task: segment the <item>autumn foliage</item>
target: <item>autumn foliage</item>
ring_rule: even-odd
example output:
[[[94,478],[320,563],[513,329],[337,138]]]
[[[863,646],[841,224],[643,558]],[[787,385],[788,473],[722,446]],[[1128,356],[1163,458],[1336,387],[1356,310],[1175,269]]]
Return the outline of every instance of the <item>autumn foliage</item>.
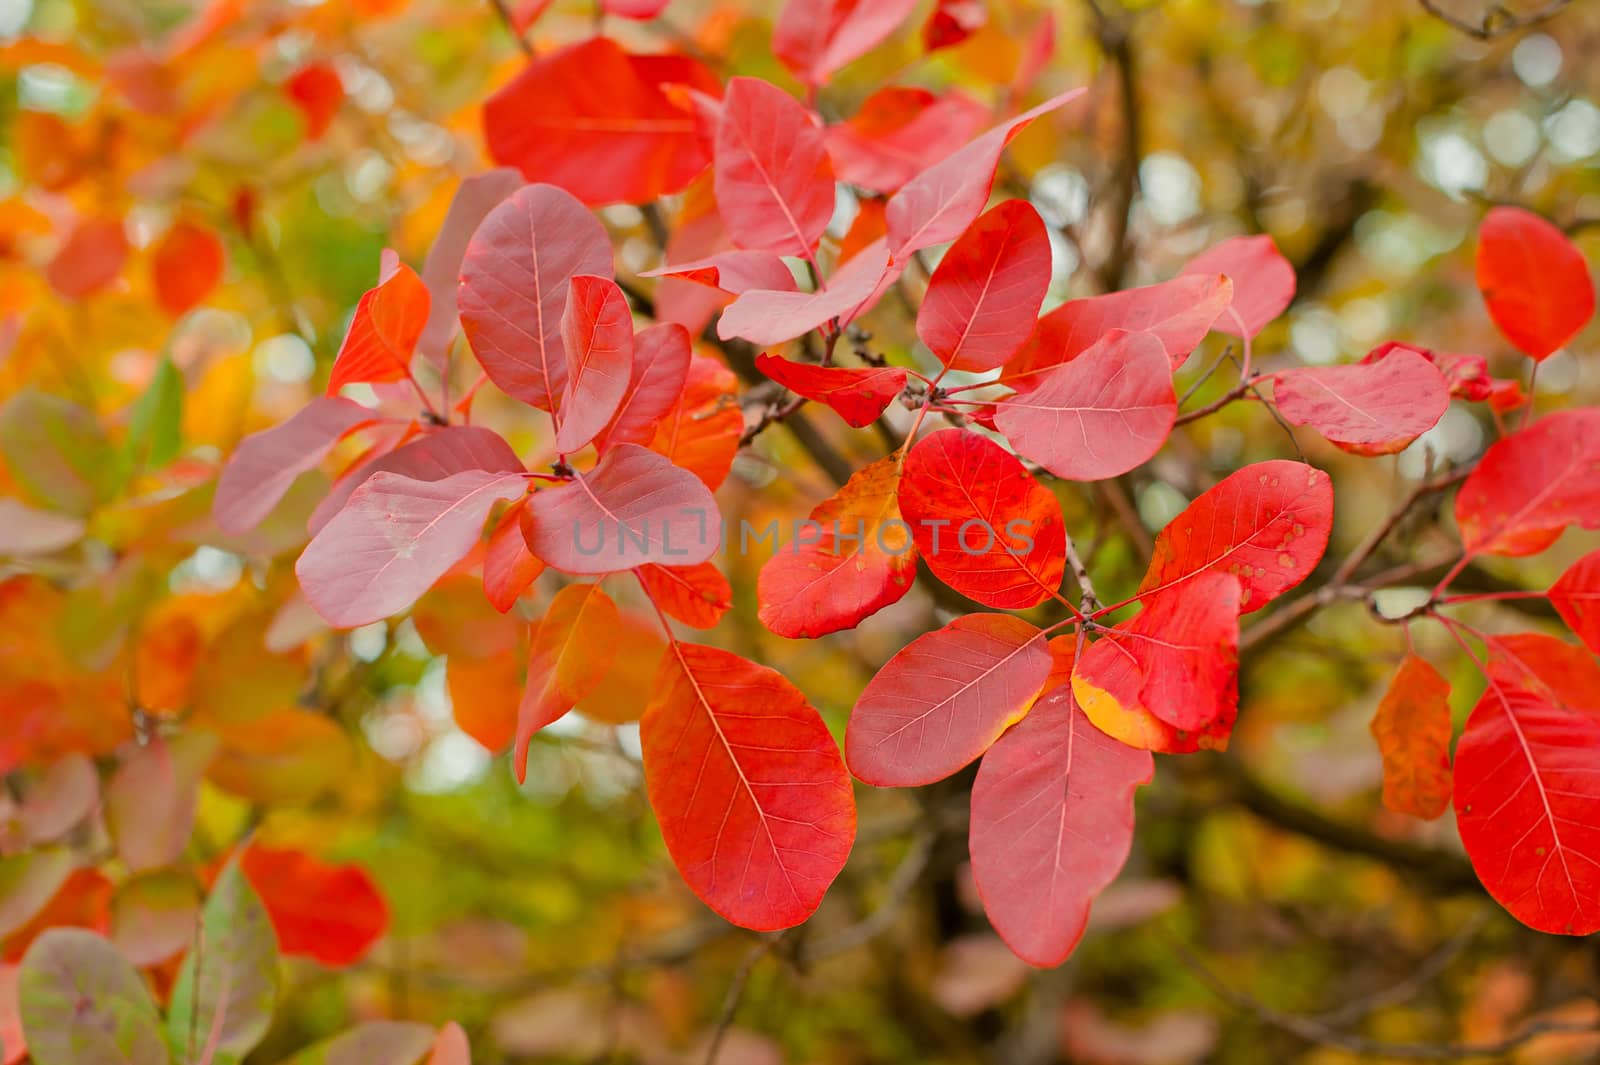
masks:
[[[1026,160],[1092,131],[1108,101],[1054,62],[1057,21],[1024,5],[788,0],[760,31],[761,63],[723,62],[729,11],[674,45],[673,4],[606,1],[591,32],[557,32],[544,3],[486,5],[476,25],[527,43],[459,131],[483,154],[363,261],[359,292],[303,379],[241,425],[214,425],[206,408],[248,391],[248,360],[190,373],[193,335],[134,365],[117,405],[40,382],[55,328],[142,298],[170,324],[196,321],[249,255],[279,298],[292,286],[247,176],[174,202],[157,231],[126,202],[92,194],[91,134],[177,152],[233,122],[203,100],[232,54],[288,48],[272,87],[303,153],[335,151],[354,101],[333,41],[406,5],[365,2],[363,17],[314,8],[278,19],[219,1],[154,46],[95,71],[120,93],[81,130],[31,111],[15,123],[25,191],[0,205],[2,264],[32,295],[0,304],[0,327],[25,369],[0,410],[1,499],[0,730],[0,975],[4,1061],[204,1064],[242,1061],[272,1033],[282,956],[354,973],[425,927],[358,859],[360,830],[326,841],[300,823],[342,790],[378,833],[412,800],[379,755],[420,718],[340,717],[338,699],[436,685],[476,755],[531,790],[584,722],[636,744],[641,794],[682,884],[721,920],[767,934],[807,924],[877,836],[866,807],[912,809],[913,857],[955,823],[978,906],[1014,956],[1043,969],[1068,961],[1134,850],[1153,780],[1187,789],[1251,727],[1250,660],[1280,631],[1339,603],[1360,603],[1394,677],[1365,704],[1387,814],[1370,856],[1460,846],[1481,889],[1523,926],[1558,937],[1600,932],[1600,552],[1585,555],[1547,587],[1518,567],[1573,529],[1600,530],[1600,410],[1541,393],[1536,369],[1573,346],[1595,312],[1590,265],[1575,239],[1529,207],[1493,204],[1475,222],[1473,277],[1504,350],[1456,354],[1426,328],[1325,361],[1292,358],[1282,340],[1298,273],[1272,236],[1223,225],[1136,278],[1120,269],[1063,292],[1063,240],[1090,245],[1029,194]],[[464,1064],[464,1030],[396,1015],[357,1027],[295,1061]],[[981,87],[917,75],[982,46],[1004,6],[1008,62]],[[864,93],[836,89],[841,70],[888,46],[928,63]],[[1230,417],[1249,441],[1193,478],[1198,429]],[[872,674],[846,691],[804,662],[846,647]],[[1450,416],[1483,428],[1474,455],[1442,457],[1433,445]],[[1421,462],[1375,513],[1348,504],[1391,476],[1396,456]],[[1404,546],[1418,512],[1446,515],[1421,563]],[[1549,607],[1510,629],[1480,611],[1507,602]],[[234,566],[227,589],[184,590],[204,566]],[[394,656],[413,644],[437,672],[403,674]],[[456,841],[464,866],[488,841]]]

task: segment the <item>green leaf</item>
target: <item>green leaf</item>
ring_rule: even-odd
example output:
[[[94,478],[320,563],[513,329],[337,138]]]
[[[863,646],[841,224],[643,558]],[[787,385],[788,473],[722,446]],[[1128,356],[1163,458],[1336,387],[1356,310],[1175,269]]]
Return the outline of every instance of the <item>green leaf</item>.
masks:
[[[21,853],[0,859],[0,939],[27,922],[47,904],[72,872],[74,865],[71,855],[65,848],[51,847]]]
[[[436,1031],[430,1026],[411,1022],[377,1021],[366,1023],[302,1051],[282,1065],[415,1065],[433,1046]]]
[[[121,485],[118,463],[106,461],[111,448],[92,412],[66,399],[29,388],[16,394],[0,408],[0,449],[13,477],[29,499],[49,509],[77,515],[88,514],[97,504],[113,499]]]
[[[180,1065],[201,1065],[206,1047],[215,1039],[215,1053],[208,1065],[235,1065],[262,1040],[270,1025],[277,994],[278,948],[266,909],[241,870],[237,856],[228,862],[215,882],[203,908],[198,939],[185,958],[173,990],[168,1018],[168,1037]]]
[[[184,386],[182,376],[169,358],[163,358],[146,390],[134,406],[125,447],[127,460],[131,468],[137,470],[154,470],[163,467],[177,456],[181,448],[181,428]]]
[[[18,976],[19,1004],[25,1040],[33,1065],[166,1065],[170,1060],[156,1007],[138,973],[105,939],[81,929],[52,928],[38,936],[23,959]]]

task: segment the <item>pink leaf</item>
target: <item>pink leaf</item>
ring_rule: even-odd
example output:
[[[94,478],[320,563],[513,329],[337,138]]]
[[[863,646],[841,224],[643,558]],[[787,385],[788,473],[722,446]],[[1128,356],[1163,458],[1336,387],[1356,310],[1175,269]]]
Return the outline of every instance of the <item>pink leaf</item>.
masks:
[[[1211,275],[1224,274],[1233,282],[1232,310],[1244,324],[1244,335],[1253,337],[1285,310],[1295,295],[1296,281],[1293,267],[1281,254],[1269,235],[1226,239],[1193,259],[1184,267],[1183,274]],[[1224,314],[1214,328],[1235,335],[1241,335],[1232,315]]]
[[[1070,686],[1064,684],[1043,695],[1024,719],[999,738],[984,757],[972,788],[969,844],[977,889],[991,923],[1015,953],[1033,966],[1048,967],[1062,963],[1082,939],[1093,900],[1120,872],[1131,847],[1134,821],[1133,793],[1154,776],[1152,755],[1123,745],[1099,732],[1074,702]]]
[[[522,594],[544,570],[545,564],[528,550],[521,528],[522,512],[526,504],[525,499],[516,502],[504,513],[492,532],[485,551],[482,566],[482,578],[486,596],[494,608],[501,613],[507,613]]]
[[[637,20],[648,20],[656,17],[667,7],[670,0],[602,0],[601,5],[606,14]]]
[[[521,473],[525,468],[504,438],[490,430],[475,426],[450,426],[426,433],[389,452],[378,455],[343,474],[313,512],[308,524],[309,532],[314,536],[343,508],[355,490],[376,473],[389,472],[422,481],[435,481],[470,470],[485,470],[503,473]]]
[[[316,466],[345,433],[377,419],[374,410],[338,397],[317,397],[286,422],[245,437],[222,470],[213,503],[213,516],[219,528],[230,534],[244,534],[260,523],[280,501],[298,475]]]
[[[602,224],[569,193],[547,184],[525,186],[491,211],[473,236],[463,261],[459,300],[461,320],[470,344],[489,378],[506,394],[543,410],[554,410],[566,383],[566,364],[560,335],[571,277],[581,274],[611,276],[612,247]]]
[[[521,176],[514,168],[502,167],[465,178],[458,187],[422,268],[421,277],[430,295],[429,315],[417,346],[422,355],[437,367],[444,367],[458,323],[457,299],[461,270],[466,251],[473,234],[488,213],[524,184]]]
[[[690,565],[708,560],[718,547],[721,535],[721,517],[713,497],[700,480],[655,452],[633,444],[620,444],[609,450],[593,470],[578,475],[572,483],[536,492],[526,505],[532,532],[529,544],[536,555],[555,568],[570,574],[595,575],[630,569],[651,562],[667,565]]]
[[[682,326],[672,322],[663,322],[644,329],[633,337],[633,365],[628,384],[616,413],[596,440],[596,447],[602,453],[619,443],[648,444],[654,435],[657,424],[674,408],[687,382],[692,353],[688,334]]]
[[[1000,156],[1011,139],[1037,118],[1081,96],[1085,90],[1078,89],[1060,95],[993,128],[917,175],[891,198],[885,211],[891,261],[901,263],[917,250],[956,239],[981,212],[987,202]]]
[[[862,428],[876,420],[905,387],[906,371],[895,367],[871,368],[844,368],[795,363],[775,355],[764,353],[756,357],[756,367],[773,380],[800,395],[828,405],[853,427]]]
[[[1160,449],[1174,426],[1177,406],[1169,358],[1160,340],[1148,333],[1113,330],[1077,358],[1042,375],[1031,389],[998,403],[994,423],[1022,453],[1064,479],[1088,481],[1115,477],[1144,463]]]
[[[916,5],[916,0],[787,0],[773,30],[772,51],[802,82],[814,88],[825,84],[834,72],[869,51],[906,22]]]
[[[1076,358],[1112,329],[1149,332],[1161,341],[1176,372],[1205,337],[1232,299],[1232,283],[1220,275],[1187,275],[1166,282],[1066,302],[1039,319],[1025,345],[1006,366],[1000,381],[1019,390],[1028,390],[1048,369]]]
[[[1450,404],[1449,388],[1442,374],[1427,358],[1401,347],[1379,361],[1339,366],[1298,368],[1274,375],[1274,403],[1287,422],[1298,425],[1312,425],[1330,441],[1346,451],[1364,455],[1390,454],[1401,450],[1437,423]]]
[[[741,248],[808,258],[833,214],[835,203],[834,183],[822,133],[811,114],[791,96],[760,78],[734,77],[728,84],[717,132],[714,165],[714,190],[718,208],[731,239]]]
[[[562,340],[567,362],[567,378],[560,403],[554,414],[556,424],[555,447],[564,455],[582,448],[611,421],[628,389],[633,363],[633,320],[626,298],[613,280],[587,275],[573,277],[561,325]]]
[[[718,336],[724,340],[738,337],[763,346],[780,344],[837,319],[840,329],[872,306],[898,277],[904,264],[890,266],[882,237],[853,256],[828,280],[828,288],[812,293],[752,289],[743,293],[724,311],[718,323]]]
[[[296,572],[307,600],[331,626],[351,628],[378,621],[406,609],[472,548],[494,503],[519,497],[526,491],[525,474],[473,469],[428,483],[387,471],[376,474],[354,492],[346,506],[313,539],[297,561]]]
[[[716,288],[733,295],[754,289],[792,291],[796,289],[793,273],[780,256],[774,252],[736,249],[719,252],[697,260],[665,266],[643,273],[640,277],[675,277]]]
[[[1051,672],[1051,658],[1045,637],[1035,626],[1007,614],[970,614],[915,639],[892,658],[866,686],[852,711],[846,735],[846,759],[854,776],[876,786],[922,786],[948,777],[978,757],[1028,708]]]
[[[934,272],[917,315],[917,334],[935,356],[953,369],[981,372],[998,368],[1009,360],[1031,333],[1051,278],[1051,249],[1048,234],[1036,210],[1025,200],[1010,200],[999,205],[977,219],[945,255]]]

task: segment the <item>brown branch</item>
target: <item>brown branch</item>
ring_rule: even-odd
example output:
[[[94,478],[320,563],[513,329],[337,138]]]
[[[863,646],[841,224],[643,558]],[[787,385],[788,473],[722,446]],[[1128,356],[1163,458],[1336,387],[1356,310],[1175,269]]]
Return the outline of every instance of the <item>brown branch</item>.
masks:
[[[1166,937],[1176,957],[1214,994],[1239,1012],[1251,1016],[1264,1024],[1314,1045],[1335,1047],[1352,1053],[1371,1057],[1445,1061],[1476,1058],[1500,1058],[1542,1036],[1561,1033],[1600,1034],[1600,1027],[1591,1023],[1552,1020],[1536,1021],[1524,1026],[1516,1033],[1501,1040],[1479,1043],[1397,1043],[1380,1040],[1340,1029],[1314,1018],[1283,1012],[1235,989],[1222,979],[1192,950],[1172,933],[1167,932]]]
[[[535,52],[532,45],[516,28],[513,16],[505,0],[488,0],[491,6],[497,14],[506,29],[523,53],[525,57],[531,60],[535,58]]]
[[[754,968],[780,941],[785,933],[781,931],[774,934],[761,937],[736,970],[725,997],[717,1024],[711,1039],[704,1059],[705,1065],[715,1065],[722,1045],[733,1022]]]

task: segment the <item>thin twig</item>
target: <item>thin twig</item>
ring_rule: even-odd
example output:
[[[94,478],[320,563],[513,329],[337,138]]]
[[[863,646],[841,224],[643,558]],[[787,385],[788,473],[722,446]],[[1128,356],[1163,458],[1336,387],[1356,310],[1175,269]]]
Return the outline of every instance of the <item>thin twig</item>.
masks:
[[[522,34],[517,31],[514,18],[505,0],[489,0],[492,7],[496,12],[506,29],[526,57],[531,60],[536,56],[532,45]]]
[[[1499,1058],[1543,1035],[1562,1033],[1600,1034],[1600,1028],[1591,1023],[1550,1020],[1531,1022],[1514,1034],[1498,1041],[1481,1043],[1392,1043],[1341,1030],[1315,1018],[1283,1012],[1233,988],[1208,967],[1202,959],[1183,942],[1169,932],[1167,938],[1176,957],[1218,997],[1240,1012],[1251,1016],[1263,1023],[1314,1045],[1336,1047],[1353,1053],[1372,1057],[1446,1061],[1473,1058]]]
[[[1423,10],[1461,32],[1478,40],[1487,41],[1535,26],[1557,15],[1570,5],[1571,0],[1555,0],[1544,8],[1526,15],[1517,15],[1498,3],[1491,4],[1483,14],[1481,22],[1474,23],[1443,10],[1435,0],[1419,0]]]
[[[755,966],[780,941],[784,932],[761,937],[736,970],[725,997],[721,1011],[704,1059],[705,1065],[715,1065],[720,1049],[733,1022]]]

